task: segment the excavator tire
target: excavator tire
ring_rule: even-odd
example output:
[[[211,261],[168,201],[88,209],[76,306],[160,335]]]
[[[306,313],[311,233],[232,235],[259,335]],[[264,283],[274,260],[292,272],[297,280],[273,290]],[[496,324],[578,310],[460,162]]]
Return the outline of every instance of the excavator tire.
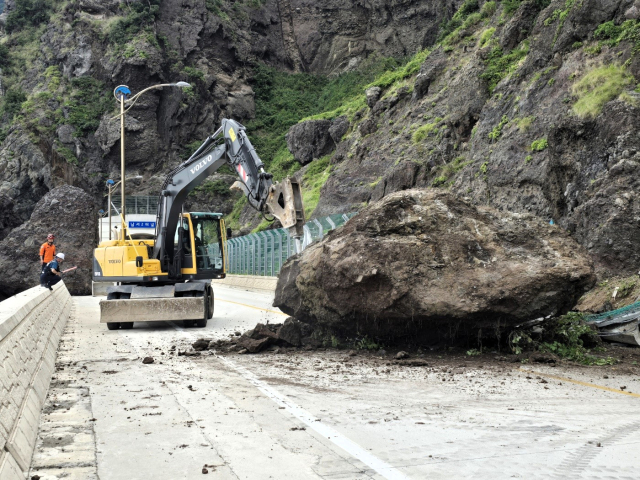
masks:
[[[119,322],[110,322],[112,323],[107,323],[107,326],[108,330],[115,330],[120,329],[121,325]],[[119,299],[119,293],[108,293],[107,296],[107,300]]]
[[[207,288],[202,292],[195,292],[195,296],[199,297],[204,296],[204,310],[202,319],[195,320],[196,325],[198,328],[202,328],[206,327],[209,316],[209,289]]]
[[[207,319],[211,319],[213,317],[214,311],[214,294],[213,290],[211,286],[207,287],[208,293],[207,314]]]
[[[120,323],[121,329],[132,329],[133,327],[134,322],[122,322]],[[124,293],[120,293],[119,296],[120,299],[130,299],[131,295],[132,294]]]

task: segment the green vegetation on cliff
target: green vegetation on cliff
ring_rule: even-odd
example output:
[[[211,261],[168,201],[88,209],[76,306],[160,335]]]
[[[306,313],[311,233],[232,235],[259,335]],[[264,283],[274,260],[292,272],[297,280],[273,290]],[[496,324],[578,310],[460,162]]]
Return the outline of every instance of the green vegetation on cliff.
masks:
[[[289,129],[302,119],[320,115],[324,118],[334,118],[346,112],[345,106],[357,98],[359,109],[364,107],[364,89],[382,73],[399,64],[390,58],[367,63],[362,69],[331,78],[301,73],[289,74],[264,65],[257,65],[254,70],[253,87],[255,93],[256,113],[255,119],[248,122],[247,126],[251,140],[258,153],[276,179],[280,179],[297,171],[300,167],[287,149],[285,136]]]
[[[572,86],[572,92],[578,99],[573,108],[574,113],[580,117],[591,118],[595,117],[599,114],[606,103],[620,95],[624,89],[634,83],[634,78],[623,67],[616,65],[607,65],[592,69],[587,73],[577,82]]]
[[[48,21],[51,11],[51,0],[15,0],[12,8],[7,17],[5,28],[8,34],[28,26],[33,27],[38,26]]]

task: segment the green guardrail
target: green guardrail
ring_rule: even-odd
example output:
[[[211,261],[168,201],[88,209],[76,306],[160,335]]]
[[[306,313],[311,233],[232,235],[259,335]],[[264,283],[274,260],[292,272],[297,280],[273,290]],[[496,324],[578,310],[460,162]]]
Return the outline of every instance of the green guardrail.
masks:
[[[228,239],[226,246],[227,254],[227,273],[234,274],[268,276],[277,276],[284,262],[291,256],[295,254],[295,241],[287,229],[279,229],[267,230],[249,235]],[[304,236],[301,240],[301,245],[303,249],[312,243],[323,238],[326,233],[346,223],[356,213],[347,213],[345,214],[336,214],[308,221],[304,228]]]

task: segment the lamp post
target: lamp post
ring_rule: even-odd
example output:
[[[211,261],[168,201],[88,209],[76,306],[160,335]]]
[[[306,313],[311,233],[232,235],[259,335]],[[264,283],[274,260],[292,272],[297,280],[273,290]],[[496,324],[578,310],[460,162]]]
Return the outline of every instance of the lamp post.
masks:
[[[101,208],[98,212],[99,218],[100,218],[99,229],[99,238],[98,243],[99,245],[102,241],[103,228],[102,225],[102,219],[104,218],[105,214],[104,210],[102,209]]]
[[[109,240],[111,240],[112,230],[112,225],[111,221],[112,217],[111,213],[112,209],[111,202],[111,197],[112,193],[122,181],[115,182],[111,179],[106,180],[106,184],[108,191],[108,207],[109,229]],[[138,176],[127,178],[126,180],[142,179],[143,177],[140,175],[136,175]]]
[[[171,87],[188,88],[191,84],[181,81],[176,83],[160,84],[148,87],[132,96],[129,87],[125,85],[120,85],[114,89],[114,96],[120,104],[120,114],[112,119],[120,117],[121,129],[121,207],[122,229],[122,238],[124,241],[126,228],[125,221],[125,117],[125,113],[130,110],[143,93],[153,89],[159,89],[165,87]],[[125,111],[125,104],[129,105]]]

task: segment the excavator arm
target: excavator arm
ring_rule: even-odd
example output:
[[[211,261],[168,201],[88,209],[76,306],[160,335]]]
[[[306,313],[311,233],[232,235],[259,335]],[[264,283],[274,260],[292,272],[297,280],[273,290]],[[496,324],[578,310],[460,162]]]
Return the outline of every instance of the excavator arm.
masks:
[[[304,219],[300,190],[298,183],[289,179],[274,184],[270,173],[265,172],[263,164],[246,134],[244,126],[230,119],[223,119],[221,127],[212,135],[208,137],[190,158],[178,166],[168,175],[163,184],[156,221],[156,240],[154,246],[153,257],[160,260],[163,271],[172,272],[175,254],[173,240],[184,202],[188,194],[223,165],[227,164],[236,172],[239,178],[232,188],[242,190],[251,206],[265,215],[270,215],[280,220],[283,228],[295,227],[297,237],[301,235]]]

